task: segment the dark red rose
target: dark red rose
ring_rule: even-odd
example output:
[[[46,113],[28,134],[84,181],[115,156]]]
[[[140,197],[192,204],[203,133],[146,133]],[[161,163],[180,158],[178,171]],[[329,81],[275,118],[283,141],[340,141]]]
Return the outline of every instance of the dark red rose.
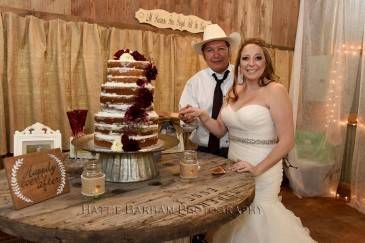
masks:
[[[150,64],[147,68],[146,67],[145,74],[146,78],[150,81],[151,80],[155,80],[158,73],[157,69],[155,65]]]
[[[115,52],[114,56],[114,60],[119,60],[120,56],[125,53],[129,53],[130,52],[129,49],[124,49],[120,50],[117,50],[119,51]]]
[[[141,54],[137,51],[134,51],[134,52],[130,54],[133,56],[134,60],[139,61],[146,61],[147,59]]]
[[[137,104],[133,104],[135,105],[130,106],[127,110],[125,114],[125,118],[127,122],[140,122],[146,119],[147,115],[147,114],[143,108]]]
[[[138,92],[135,98],[135,103],[139,106],[143,108],[146,108],[150,107],[153,101],[153,95],[151,91],[146,88],[141,88],[136,92]]]
[[[122,146],[123,144],[122,149],[125,151],[136,151],[140,150],[140,147],[137,141],[133,139],[130,139],[128,135],[127,134],[123,134],[122,139],[121,137]]]
[[[138,79],[136,82],[136,83],[139,87],[143,87],[144,89],[146,82],[144,79]]]

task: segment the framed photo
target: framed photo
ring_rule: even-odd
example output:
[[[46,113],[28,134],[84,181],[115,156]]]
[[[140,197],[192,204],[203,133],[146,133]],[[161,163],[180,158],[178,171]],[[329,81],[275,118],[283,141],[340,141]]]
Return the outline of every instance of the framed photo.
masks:
[[[43,151],[58,148],[62,149],[61,137],[61,133],[57,130],[55,131],[44,125],[40,123],[36,123],[28,127],[24,130],[20,132],[16,131],[14,135],[14,156],[22,155],[24,154]]]
[[[23,153],[24,154],[43,151],[51,149],[54,147],[54,141],[50,140],[47,140],[43,141],[25,141],[22,143],[23,147],[22,149]]]

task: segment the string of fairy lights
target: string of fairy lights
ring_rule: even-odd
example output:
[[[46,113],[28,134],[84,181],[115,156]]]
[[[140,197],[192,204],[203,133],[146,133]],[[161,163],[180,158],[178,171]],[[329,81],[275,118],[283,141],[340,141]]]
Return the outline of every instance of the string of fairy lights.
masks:
[[[340,114],[340,104],[339,100],[341,97],[342,87],[343,87],[342,83],[346,74],[345,65],[348,57],[354,56],[361,55],[362,51],[362,45],[346,44],[342,44],[336,50],[330,73],[329,86],[327,97],[326,107],[326,111],[325,128],[331,127],[339,124]]]
[[[347,76],[347,72],[346,68],[349,60],[349,58],[359,56],[362,54],[362,45],[346,44],[340,44],[336,49],[330,71],[329,80],[329,84],[327,96],[326,107],[326,111],[325,128],[333,128],[334,126],[347,125],[351,125],[356,126],[357,122],[355,120],[353,123],[341,121],[341,108],[341,99],[344,94],[341,94],[343,87],[344,87],[343,82]],[[333,193],[337,199],[341,199],[346,201],[350,201],[350,197],[347,193],[343,194],[338,191]],[[339,129],[330,129],[334,131]]]

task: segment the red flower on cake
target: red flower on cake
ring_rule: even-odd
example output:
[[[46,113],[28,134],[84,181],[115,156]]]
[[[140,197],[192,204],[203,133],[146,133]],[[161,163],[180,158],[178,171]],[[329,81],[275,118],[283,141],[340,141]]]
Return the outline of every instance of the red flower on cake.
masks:
[[[133,104],[135,105],[130,106],[127,110],[124,116],[127,122],[140,122],[146,119],[147,115],[147,114],[143,108],[137,104]]]
[[[117,50],[119,51],[115,52],[114,56],[114,60],[119,60],[120,56],[125,53],[129,53],[130,52],[129,49],[120,49],[122,50]]]
[[[125,151],[136,151],[140,150],[140,147],[137,141],[133,139],[130,139],[128,135],[127,134],[123,134],[121,141],[123,145],[122,149]]]
[[[134,60],[139,61],[146,61],[147,59],[141,54],[137,51],[135,51],[130,54],[133,56]]]
[[[147,68],[145,70],[145,74],[146,78],[150,81],[151,80],[155,80],[158,73],[157,69],[155,65],[149,64]]]
[[[136,82],[136,84],[140,87],[144,88],[145,87],[146,81],[142,79],[138,79]]]
[[[138,88],[137,94],[135,98],[135,103],[139,106],[143,108],[147,108],[150,107],[153,101],[153,95],[151,91],[146,88],[140,88],[139,90]]]

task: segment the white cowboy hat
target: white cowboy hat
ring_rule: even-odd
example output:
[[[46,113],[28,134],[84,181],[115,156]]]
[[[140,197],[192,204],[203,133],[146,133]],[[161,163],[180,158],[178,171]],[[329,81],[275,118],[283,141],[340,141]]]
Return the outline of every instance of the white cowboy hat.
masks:
[[[202,49],[203,45],[211,41],[220,40],[224,40],[228,42],[232,46],[238,45],[240,42],[241,38],[239,33],[235,32],[234,32],[228,36],[227,36],[223,30],[219,25],[216,24],[206,25],[203,36],[203,40],[200,42],[192,44],[193,49],[199,54],[202,54]]]

